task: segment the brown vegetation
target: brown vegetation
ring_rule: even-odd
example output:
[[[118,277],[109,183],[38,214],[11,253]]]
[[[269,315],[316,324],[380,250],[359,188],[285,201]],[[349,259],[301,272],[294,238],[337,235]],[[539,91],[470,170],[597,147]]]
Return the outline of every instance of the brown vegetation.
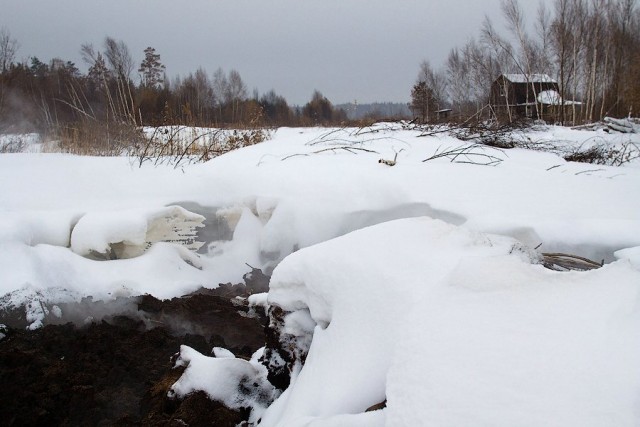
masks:
[[[272,90],[261,96],[256,91],[250,98],[247,87],[237,70],[231,70],[227,73],[220,68],[210,75],[204,69],[170,80],[166,77],[160,54],[152,47],[144,49],[144,58],[137,69],[139,74],[138,85],[133,81],[134,61],[126,43],[106,37],[101,50],[89,44],[82,45],[81,54],[88,67],[87,74],[81,73],[74,63],[55,58],[46,63],[33,56],[26,62],[14,62],[18,44],[5,29],[0,34],[0,132],[39,132],[58,142],[58,148],[66,152],[95,155],[117,155],[134,151],[135,155],[145,157],[150,151],[169,156],[197,155],[205,159],[212,157],[217,150],[194,143],[187,149],[144,139],[139,129],[143,126],[174,126],[181,125],[223,129],[250,129],[245,132],[238,131],[227,141],[232,147],[258,142],[266,136],[255,129],[277,126],[308,126],[336,124],[346,121],[346,112],[335,107],[318,91],[314,92],[310,101],[301,108],[292,108],[283,97],[278,95]]]

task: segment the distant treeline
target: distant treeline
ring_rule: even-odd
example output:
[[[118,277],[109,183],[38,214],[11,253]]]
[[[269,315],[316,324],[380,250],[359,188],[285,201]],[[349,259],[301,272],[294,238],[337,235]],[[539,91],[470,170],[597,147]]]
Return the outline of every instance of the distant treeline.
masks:
[[[313,93],[309,102],[302,106],[290,106],[284,97],[272,91],[259,95],[255,90],[251,95],[237,70],[224,71],[220,68],[211,74],[202,68],[181,77],[168,79],[159,54],[151,46],[144,50],[144,58],[140,64],[135,63],[125,42],[106,37],[102,50],[86,44],[81,47],[82,56],[89,69],[83,74],[73,62],[57,58],[44,62],[36,57],[31,57],[25,62],[15,62],[18,43],[5,29],[0,34],[0,132],[29,131],[52,132],[82,123],[86,125],[93,123],[127,125],[158,125],[187,124],[195,126],[298,126],[343,124],[348,120],[347,110],[335,106],[317,90]],[[374,111],[368,111],[371,118],[375,117]],[[384,109],[378,109],[381,115],[386,114]]]
[[[408,103],[400,103],[382,102],[362,104],[355,102],[351,103],[341,104],[336,105],[337,108],[345,111],[349,120],[375,120],[383,118],[388,119],[400,119],[410,117],[411,113]]]

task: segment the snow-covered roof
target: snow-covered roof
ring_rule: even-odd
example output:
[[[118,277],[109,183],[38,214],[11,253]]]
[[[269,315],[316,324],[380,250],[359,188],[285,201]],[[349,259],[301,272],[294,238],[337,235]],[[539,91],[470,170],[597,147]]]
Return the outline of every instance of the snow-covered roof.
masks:
[[[503,74],[503,77],[513,83],[528,83],[526,82],[535,83],[557,83],[555,79],[551,78],[549,75],[545,74]]]

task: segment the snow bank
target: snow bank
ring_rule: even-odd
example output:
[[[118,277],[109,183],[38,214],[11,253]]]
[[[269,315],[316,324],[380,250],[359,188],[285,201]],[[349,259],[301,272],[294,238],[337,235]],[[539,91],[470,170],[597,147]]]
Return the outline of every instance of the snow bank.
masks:
[[[86,296],[92,296],[96,299],[111,300],[118,297],[141,295],[147,293],[163,299],[185,294],[194,291],[204,284],[212,286],[207,273],[203,271],[198,257],[186,248],[167,243],[157,243],[141,256],[130,259],[107,261],[97,261],[84,258],[72,252],[66,248],[47,245],[26,246],[17,243],[3,245],[0,254],[0,267],[4,280],[0,282],[0,293],[5,295],[0,301],[0,307],[4,307],[11,302],[9,306],[18,307],[35,299],[45,303],[68,302],[70,294],[76,302]],[[47,295],[46,301],[39,298],[40,293]]]
[[[386,399],[385,425],[637,425],[640,420],[637,405],[640,394],[640,273],[627,261],[619,261],[590,272],[552,272],[537,264],[537,255],[514,239],[475,232],[425,217],[395,221],[367,228],[290,255],[274,270],[268,302],[294,313],[308,312],[316,324],[306,363],[298,375],[293,377],[291,387],[265,412],[262,425],[269,426],[326,425],[336,416],[352,414],[348,425],[365,425],[365,409]]]
[[[625,260],[625,259],[629,261],[636,269],[640,270],[640,246],[635,247],[623,249],[615,252],[614,255],[617,259]]]

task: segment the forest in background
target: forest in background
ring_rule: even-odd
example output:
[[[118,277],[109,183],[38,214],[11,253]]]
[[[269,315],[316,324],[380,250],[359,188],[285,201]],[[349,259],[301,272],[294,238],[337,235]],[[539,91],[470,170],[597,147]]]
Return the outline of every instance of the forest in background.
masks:
[[[0,133],[36,131],[58,139],[99,138],[103,135],[125,134],[137,126],[184,125],[210,127],[238,127],[344,125],[357,120],[374,120],[384,117],[407,118],[410,114],[402,105],[382,103],[364,108],[355,104],[334,105],[317,89],[304,106],[292,106],[273,90],[260,94],[255,90],[251,94],[238,71],[218,69],[212,73],[201,68],[187,75],[170,78],[158,52],[152,47],[145,48],[142,62],[137,62],[125,43],[108,36],[100,47],[86,44],[79,48],[88,72],[82,73],[76,64],[58,57],[45,61],[33,56],[21,62],[16,60],[19,44],[6,29],[0,29]],[[501,11],[508,33],[502,35],[490,18],[485,18],[478,38],[471,38],[464,46],[452,48],[444,66],[435,70],[427,60],[422,63],[413,90],[409,81],[407,95],[413,115],[426,106],[432,111],[451,109],[449,120],[463,121],[473,117],[483,120],[493,118],[487,101],[491,83],[502,73],[534,74],[545,73],[558,81],[562,99],[579,100],[581,106],[563,110],[558,122],[565,124],[576,124],[600,120],[605,116],[619,117],[636,116],[640,106],[640,18],[635,0],[556,0],[550,9],[541,5],[533,25],[528,26],[516,0],[502,0]]]
[[[334,123],[346,119],[346,112],[335,108],[318,90],[314,92],[309,102],[301,107],[291,107],[284,98],[272,90],[259,96],[256,90],[251,96],[238,71],[218,69],[212,74],[201,68],[183,77],[168,78],[160,56],[152,47],[145,48],[143,61],[137,65],[126,43],[107,36],[101,50],[87,44],[81,47],[82,56],[89,69],[84,75],[74,63],[56,57],[45,63],[36,57],[30,57],[28,62],[13,62],[19,43],[4,29],[0,34],[0,117],[6,131],[24,131],[29,130],[46,131],[57,130],[80,123],[109,123],[139,125],[159,125],[186,124],[196,126],[305,125]]]
[[[419,75],[412,91],[412,111],[435,111],[450,107],[458,118],[463,119],[476,115],[486,118],[492,117],[489,107],[489,93],[492,82],[502,74],[546,74],[558,82],[561,99],[579,101],[571,107],[561,109],[557,122],[564,124],[577,124],[598,121],[607,116],[615,117],[638,116],[640,109],[640,15],[635,0],[555,0],[549,8],[541,2],[532,26],[525,24],[533,19],[524,16],[517,0],[502,0],[500,13],[506,24],[506,34],[501,34],[490,17],[485,18],[478,36],[470,39],[464,46],[452,48],[443,67],[435,69],[428,60],[421,63]]]

